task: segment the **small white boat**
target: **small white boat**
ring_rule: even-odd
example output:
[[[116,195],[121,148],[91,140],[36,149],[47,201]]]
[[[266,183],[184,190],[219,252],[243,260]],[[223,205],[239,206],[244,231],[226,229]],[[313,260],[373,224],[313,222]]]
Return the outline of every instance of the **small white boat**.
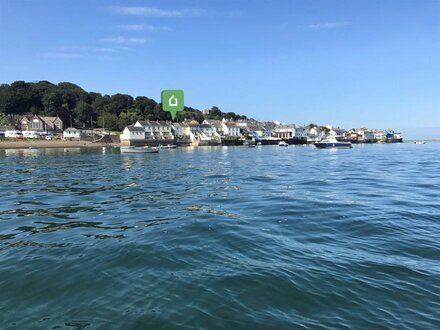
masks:
[[[421,145],[422,144],[426,144],[426,141],[415,141],[414,144]]]
[[[158,149],[174,149],[178,146],[174,145],[168,144],[166,145],[160,145],[159,144]]]
[[[145,147],[126,146],[128,147],[121,147],[120,150],[121,153],[158,153],[159,151],[157,148],[153,147],[143,146]]]
[[[280,141],[278,145],[278,146],[283,147],[287,147],[290,145],[284,141]]]
[[[337,148],[341,149],[348,148],[352,148],[351,142],[342,142],[338,141],[335,137],[330,137],[326,139],[325,139],[320,142],[315,143],[314,145],[316,148],[325,149],[332,149]]]

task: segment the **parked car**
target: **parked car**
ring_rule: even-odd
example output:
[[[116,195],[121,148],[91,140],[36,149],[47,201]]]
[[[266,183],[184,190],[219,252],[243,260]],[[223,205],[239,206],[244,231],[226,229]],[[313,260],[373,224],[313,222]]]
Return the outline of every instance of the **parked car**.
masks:
[[[37,138],[39,138],[49,140],[53,139],[53,133],[45,131],[41,132],[35,132],[37,136]]]

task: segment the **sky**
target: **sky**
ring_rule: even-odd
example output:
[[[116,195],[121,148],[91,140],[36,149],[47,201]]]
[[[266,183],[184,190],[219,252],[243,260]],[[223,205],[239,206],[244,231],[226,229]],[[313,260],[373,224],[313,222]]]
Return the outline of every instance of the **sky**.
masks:
[[[186,105],[201,109],[217,106],[224,112],[231,111],[257,119],[303,124],[315,123],[349,128],[354,127],[391,128],[432,132],[433,137],[440,137],[440,0],[279,0],[275,1],[227,0],[160,0],[152,1],[136,0],[122,1],[0,0],[0,83],[11,83],[16,80],[34,81],[47,80],[56,83],[69,80],[87,90],[105,94],[126,93],[135,96],[144,95],[159,101],[162,89],[184,89]]]

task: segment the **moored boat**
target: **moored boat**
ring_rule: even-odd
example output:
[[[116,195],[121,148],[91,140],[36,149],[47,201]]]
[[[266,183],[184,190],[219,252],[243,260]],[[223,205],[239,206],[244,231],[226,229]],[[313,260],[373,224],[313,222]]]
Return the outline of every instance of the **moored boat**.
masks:
[[[174,145],[168,144],[166,145],[160,145],[159,144],[158,149],[174,149],[178,146]]]
[[[121,153],[158,153],[159,151],[157,148],[153,147],[143,146],[145,147],[126,146],[128,147],[121,147],[120,150]]]
[[[352,148],[351,142],[341,142],[339,141],[335,138],[334,137],[330,137],[330,138],[325,139],[320,142],[315,143],[314,146],[317,148],[323,149],[327,149],[340,148],[338,149]]]
[[[417,145],[426,144],[426,141],[415,141],[414,144],[419,144]]]
[[[290,145],[284,141],[281,141],[277,144],[281,147],[287,147]]]

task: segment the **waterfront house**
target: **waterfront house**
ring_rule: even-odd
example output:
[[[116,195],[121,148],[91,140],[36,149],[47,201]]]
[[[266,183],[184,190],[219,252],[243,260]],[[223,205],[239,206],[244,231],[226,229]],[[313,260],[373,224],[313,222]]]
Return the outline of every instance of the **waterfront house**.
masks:
[[[330,137],[333,137],[337,139],[344,139],[346,136],[347,131],[343,129],[333,127],[328,131],[327,135]]]
[[[79,141],[81,137],[81,131],[73,127],[68,127],[70,128],[66,128],[63,132],[63,138],[67,140],[74,140]]]
[[[211,142],[220,143],[221,141],[221,136],[213,125],[205,124],[199,124],[192,127],[193,132],[197,132],[197,135],[200,140],[200,141]]]
[[[324,130],[317,126],[313,126],[309,128],[307,134],[308,140],[313,141],[320,141],[325,138],[325,136],[326,134]]]
[[[43,132],[41,131],[49,132],[47,131],[54,132],[59,132],[63,131],[63,124],[62,120],[58,117],[52,117],[44,116],[35,115],[31,116],[23,116],[20,121],[20,127],[22,131],[27,131],[27,130]]]
[[[386,139],[386,135],[384,131],[380,130],[374,130],[374,135],[375,141],[385,141]]]
[[[253,125],[249,125],[248,128],[251,134],[251,135],[255,135],[259,137],[263,137],[265,134],[265,129],[263,125],[259,124],[255,124]]]
[[[239,126],[232,122],[222,122],[222,131],[224,136],[231,136],[240,137],[241,135],[241,131]]]
[[[241,133],[242,135],[246,135],[257,138],[261,138],[263,137],[265,133],[265,129],[263,125],[259,122],[253,119],[241,119],[236,122],[236,126],[240,127]]]
[[[159,131],[161,131],[161,138],[167,140],[172,140],[174,139],[174,135],[172,134],[172,130],[171,123],[163,121],[160,121],[158,122],[159,126]]]
[[[183,139],[182,137],[181,140],[188,141],[196,145],[198,144],[198,138],[196,134],[196,132],[194,128],[198,125],[198,121],[188,121],[188,120],[181,123],[183,135]]]
[[[122,134],[121,135],[120,139],[122,144],[130,145],[141,142],[145,141],[145,131],[143,127],[142,127],[130,125],[125,127]]]
[[[172,132],[175,137],[179,139],[184,137],[184,125],[180,124],[182,123],[175,122],[171,124],[171,126]]]
[[[199,124],[198,127],[201,132],[207,137],[210,139],[211,138],[214,136],[216,136],[220,137],[219,134],[217,134],[215,127],[211,125],[207,124]]]
[[[180,142],[189,142],[193,145],[208,145],[217,144],[221,142],[221,136],[213,125],[205,124],[200,124],[196,121],[185,121],[181,123],[173,123],[172,125],[174,134]]]
[[[274,137],[289,141],[289,143],[296,144],[306,143],[307,141],[307,129],[303,126],[302,126],[295,124],[283,124],[285,125],[280,125],[275,128],[272,133]]]
[[[346,134],[346,138],[352,142],[353,143],[357,143],[358,141],[358,135],[356,129],[350,129]]]
[[[272,137],[275,129],[278,125],[274,122],[263,122],[262,124],[264,128],[264,137]]]
[[[223,124],[221,120],[219,120],[205,119],[202,123],[202,124],[206,124],[211,125],[220,136],[223,135],[223,129],[222,124]]]
[[[357,129],[356,132],[358,137],[357,138],[358,142],[363,143],[370,143],[375,142],[375,135],[373,131],[373,130],[365,128],[359,128],[361,129]]]
[[[145,132],[145,139],[150,140],[173,140],[174,136],[172,132],[172,127],[170,123],[162,121],[137,121],[134,126],[143,128]]]
[[[199,124],[195,120],[194,122],[190,121],[185,121],[181,123],[172,123],[172,130],[173,134],[178,141],[193,142],[197,139],[196,138],[192,130],[191,131],[191,126]]]

